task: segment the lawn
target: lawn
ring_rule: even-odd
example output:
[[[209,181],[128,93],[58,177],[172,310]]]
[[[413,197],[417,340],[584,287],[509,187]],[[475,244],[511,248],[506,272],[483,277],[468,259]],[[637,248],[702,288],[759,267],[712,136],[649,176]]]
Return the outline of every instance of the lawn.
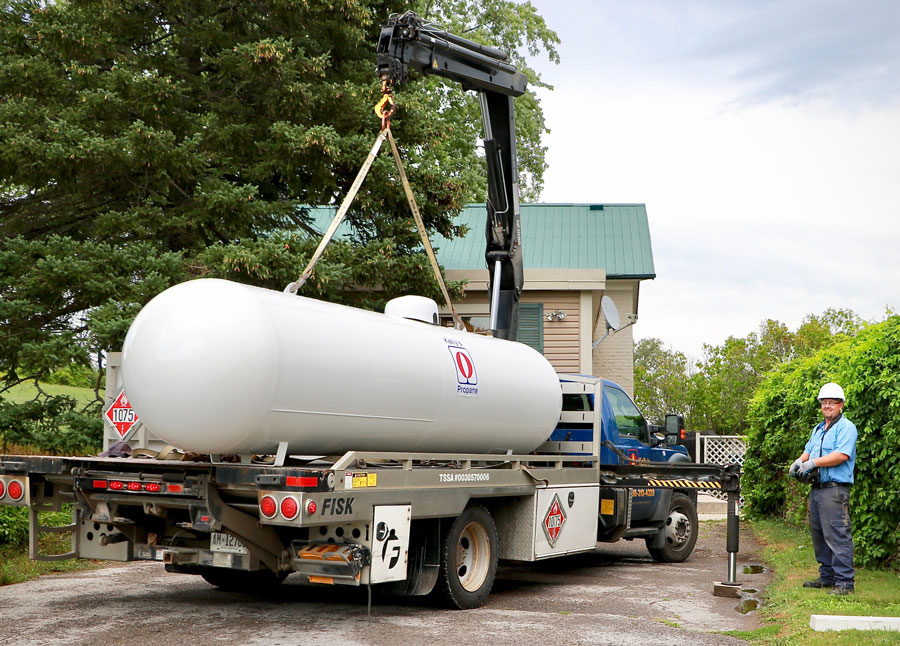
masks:
[[[95,400],[95,394],[93,389],[73,386],[49,384],[42,383],[40,386],[43,391],[51,395],[66,395],[75,399],[79,404],[83,405],[91,402]],[[0,397],[13,403],[21,403],[34,399],[37,392],[33,382],[26,382],[13,387],[9,390],[3,393]],[[101,389],[100,396],[103,397],[105,391]]]
[[[900,573],[891,570],[857,569],[856,592],[848,597],[833,597],[823,590],[801,588],[803,581],[818,577],[817,567],[808,530],[789,526],[779,521],[754,521],[752,526],[758,541],[764,546],[763,559],[774,570],[774,579],[766,592],[766,601],[759,611],[764,627],[748,633],[736,632],[728,633],[755,643],[782,646],[844,646],[900,644],[900,633],[881,631],[841,631],[815,632],[808,626],[812,614],[867,616],[900,616]]]

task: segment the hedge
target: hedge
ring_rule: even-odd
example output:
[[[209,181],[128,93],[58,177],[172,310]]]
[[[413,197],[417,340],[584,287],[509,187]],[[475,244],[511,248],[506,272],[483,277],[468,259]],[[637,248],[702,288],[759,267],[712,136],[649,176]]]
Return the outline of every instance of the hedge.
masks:
[[[787,467],[801,453],[814,425],[821,419],[816,395],[823,382],[834,381],[843,386],[847,399],[843,413],[856,425],[859,432],[854,485],[851,490],[851,518],[853,525],[856,563],[860,566],[885,565],[900,566],[900,525],[897,511],[900,507],[900,316],[891,316],[881,323],[864,328],[857,336],[826,349],[811,357],[785,364],[768,376],[757,389],[751,402],[749,415],[748,450],[744,466],[743,490],[750,515],[779,517],[796,524],[806,523],[808,486],[800,484],[787,476]]]

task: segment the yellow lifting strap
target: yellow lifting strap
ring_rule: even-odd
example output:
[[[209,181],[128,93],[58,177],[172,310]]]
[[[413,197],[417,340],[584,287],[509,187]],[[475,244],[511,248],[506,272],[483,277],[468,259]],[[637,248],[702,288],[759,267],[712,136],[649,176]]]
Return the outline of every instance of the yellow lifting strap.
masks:
[[[386,137],[389,130],[385,129],[380,132],[347,194],[341,204],[333,220],[328,228],[304,271],[297,280],[287,285],[283,291],[287,293],[296,294],[310,277],[316,264],[332,239],[368,173]]]
[[[387,129],[387,136],[406,196],[408,200],[419,234],[433,270],[435,277],[454,322],[456,329],[460,330],[464,329],[463,323],[452,303],[438,263],[428,236],[407,176],[397,147],[391,131]]]
[[[464,325],[452,302],[429,239],[396,144],[391,132],[389,120],[395,109],[393,98],[388,93],[375,107],[376,114],[382,118],[383,128],[376,139],[359,172],[303,273],[293,282],[284,287],[284,293],[296,294],[311,276],[314,268],[332,239],[350,207],[371,167],[385,139],[389,141],[393,155],[410,208],[436,280],[453,319],[455,328],[459,330],[464,329]]]

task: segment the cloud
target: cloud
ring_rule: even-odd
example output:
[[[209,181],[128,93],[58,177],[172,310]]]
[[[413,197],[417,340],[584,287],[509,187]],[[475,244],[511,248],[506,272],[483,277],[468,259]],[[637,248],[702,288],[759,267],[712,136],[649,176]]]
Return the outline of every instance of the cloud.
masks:
[[[718,63],[731,69],[729,76],[743,91],[736,101],[741,104],[756,104],[771,101],[801,102],[819,100],[850,108],[892,104],[900,100],[900,4],[892,0],[853,2],[838,0],[782,0],[754,5],[756,9],[734,16],[733,21],[700,37],[696,45],[685,52],[685,58],[698,62]]]
[[[646,84],[662,84],[728,93],[722,105],[733,109],[773,102],[796,103],[819,102],[846,112],[900,103],[900,3],[895,0],[746,0],[740,1],[702,0],[671,2],[659,0],[572,0],[562,3],[551,0],[535,0],[534,5],[561,36],[561,65],[537,64],[550,83],[563,79],[585,85],[623,89]]]
[[[538,0],[538,9],[562,38],[561,65],[544,71],[556,90],[541,95],[551,133],[546,139],[549,168],[542,200],[553,202],[641,202],[647,205],[657,278],[642,284],[637,338],[656,336],[676,349],[698,355],[703,343],[720,344],[728,335],[745,336],[769,317],[796,328],[805,315],[848,306],[866,319],[883,319],[886,306],[900,306],[900,185],[897,181],[900,140],[900,2],[845,2],[799,0],[724,2],[718,0],[605,2]]]

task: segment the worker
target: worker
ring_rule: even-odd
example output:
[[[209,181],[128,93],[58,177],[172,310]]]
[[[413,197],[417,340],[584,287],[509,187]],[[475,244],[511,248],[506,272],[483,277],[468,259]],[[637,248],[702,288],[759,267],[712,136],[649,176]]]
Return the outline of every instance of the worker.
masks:
[[[846,595],[854,591],[855,575],[849,503],[850,489],[854,479],[857,433],[856,426],[841,413],[846,399],[841,385],[831,382],[822,386],[817,397],[824,420],[815,427],[802,455],[794,461],[789,470],[790,475],[812,483],[809,500],[809,517],[814,552],[819,565],[819,578],[805,582],[802,587],[815,588],[830,588],[829,594]]]

